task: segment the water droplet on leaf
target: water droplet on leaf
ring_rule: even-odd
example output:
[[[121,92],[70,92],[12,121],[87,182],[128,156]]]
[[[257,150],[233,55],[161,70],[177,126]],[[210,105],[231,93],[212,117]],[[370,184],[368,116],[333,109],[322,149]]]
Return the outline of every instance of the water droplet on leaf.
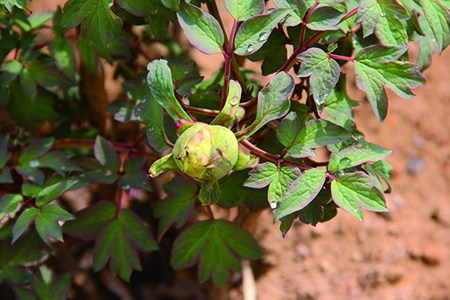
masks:
[[[238,99],[236,96],[232,98],[231,105],[233,106],[237,104],[238,103]]]
[[[270,205],[272,209],[275,209],[277,207],[277,203],[276,202],[272,202]]]
[[[148,127],[148,132],[151,132],[155,129],[153,127]]]
[[[144,99],[140,102],[143,104],[146,103],[146,99]]]
[[[341,168],[345,168],[350,167],[352,163],[350,159],[346,157],[345,157],[341,159],[339,163],[339,165]]]
[[[259,40],[262,41],[266,41],[268,39],[269,35],[268,33],[264,32],[259,35]]]
[[[39,161],[35,160],[30,160],[32,161],[28,161],[30,162],[28,163],[30,167],[34,167],[34,168],[39,166]]]
[[[141,108],[137,107],[139,108],[136,108],[137,113],[138,112],[141,112]]]
[[[381,17],[385,17],[386,15],[386,14],[383,10],[380,15]]]
[[[129,190],[130,189],[130,185],[126,184],[128,185],[123,185],[122,188],[124,190]]]
[[[104,172],[104,175],[108,176],[113,174],[112,173],[112,172],[108,170]]]
[[[249,53],[253,51],[254,50],[254,46],[253,45],[249,45],[247,49],[247,53],[248,51]]]
[[[61,170],[65,170],[67,168],[65,166],[61,166],[60,168]]]

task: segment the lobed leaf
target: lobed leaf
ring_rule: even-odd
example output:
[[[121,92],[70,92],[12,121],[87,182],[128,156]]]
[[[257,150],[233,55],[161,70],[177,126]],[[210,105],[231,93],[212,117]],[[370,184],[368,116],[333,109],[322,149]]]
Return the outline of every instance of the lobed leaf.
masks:
[[[61,228],[58,221],[66,221],[74,219],[75,217],[57,205],[47,205],[42,208],[36,215],[35,224],[36,230],[39,235],[44,242],[48,244],[49,242],[49,236],[59,241],[63,242]]]
[[[101,164],[101,165],[105,167],[112,172],[116,173],[119,171],[122,164],[120,158],[116,152],[113,146],[101,136],[97,136],[95,142],[94,147],[94,151],[95,157]]]
[[[378,145],[370,143],[366,143],[363,147],[351,146],[342,150],[338,153],[333,155],[330,160],[328,166],[328,171],[333,171],[356,166],[369,161],[378,161],[383,159],[390,155],[392,151]]]
[[[45,205],[66,191],[76,183],[77,183],[77,180],[69,180],[65,181],[59,182],[53,185],[43,188],[38,194],[36,198],[36,204],[39,208]]]
[[[433,0],[420,0],[419,2],[424,12],[425,17],[428,21],[431,28],[433,32],[435,39],[439,46],[441,53],[450,43],[450,14],[447,8],[442,5],[439,1]]]

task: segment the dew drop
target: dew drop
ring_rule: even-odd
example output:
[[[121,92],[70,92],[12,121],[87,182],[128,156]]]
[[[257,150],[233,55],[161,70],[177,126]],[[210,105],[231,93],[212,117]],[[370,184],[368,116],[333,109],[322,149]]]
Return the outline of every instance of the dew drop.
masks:
[[[339,163],[339,165],[341,168],[345,168],[350,167],[352,163],[350,159],[346,157],[345,157],[341,159]]]
[[[143,104],[146,103],[146,99],[144,99],[140,102]]]
[[[270,205],[272,209],[275,209],[277,207],[277,203],[276,202],[272,202]]]
[[[323,99],[327,99],[329,96],[329,94],[327,93],[323,95]]]
[[[104,173],[104,175],[108,176],[113,174],[112,173],[112,172],[108,170],[107,169]]]
[[[61,166],[60,168],[61,170],[65,170],[67,168],[65,166]]]
[[[34,167],[34,168],[39,166],[39,161],[35,160],[30,160],[32,161],[28,161],[30,162],[28,163],[30,167]]]
[[[148,127],[148,132],[151,132],[155,129],[153,127]]]
[[[249,53],[253,51],[254,50],[254,46],[250,44],[247,49],[247,53],[248,51]]]
[[[386,14],[383,10],[380,15],[381,17],[385,17],[386,15]]]
[[[237,104],[238,104],[239,100],[236,96],[232,98],[231,105],[234,106]]]
[[[138,112],[141,112],[141,108],[137,107],[139,108],[136,108],[137,113]]]
[[[122,188],[124,190],[129,190],[130,189],[130,185],[126,184],[128,185],[123,185]]]
[[[259,35],[259,40],[262,41],[266,41],[268,39],[269,35],[268,33],[264,32]]]

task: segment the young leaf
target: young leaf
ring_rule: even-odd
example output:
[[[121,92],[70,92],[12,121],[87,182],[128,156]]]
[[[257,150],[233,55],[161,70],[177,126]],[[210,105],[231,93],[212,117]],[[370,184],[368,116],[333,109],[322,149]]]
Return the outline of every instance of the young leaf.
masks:
[[[158,229],[158,235],[160,236],[173,223],[177,223],[176,228],[181,228],[186,222],[193,211],[198,192],[197,185],[188,179],[181,177],[176,177],[163,186],[164,189],[168,195],[164,200],[158,201],[154,208],[154,213],[155,217],[160,218]]]
[[[217,20],[211,15],[205,12],[201,9],[188,3],[180,5],[180,9],[177,14],[180,25],[183,29],[187,38],[193,46],[197,48],[201,52],[207,54],[213,54],[222,53],[222,49],[224,41],[224,36],[221,28]]]
[[[134,110],[134,114],[139,121],[147,126],[146,130],[148,143],[159,152],[161,152],[169,148],[169,147],[166,141],[166,136],[164,131],[163,114],[163,110],[161,106],[155,98],[155,96],[150,91],[144,98],[136,107]]]
[[[226,0],[225,5],[227,10],[232,16],[236,21],[244,21],[252,17],[263,14],[264,9],[265,5],[264,1],[260,0]]]
[[[303,172],[303,174],[296,180],[292,183],[286,193],[279,199],[277,208],[274,217],[274,221],[278,220],[284,217],[302,209],[305,207],[315,198],[322,188],[326,178],[326,171],[318,169],[311,169]]]
[[[352,136],[347,130],[340,126],[334,124],[328,121],[323,120],[319,119],[315,119],[307,122],[301,129],[293,143],[291,145],[287,153],[293,157],[302,157],[301,155],[305,153],[304,150],[311,148],[316,148],[331,144],[338,143],[344,140],[350,139]]]
[[[211,205],[215,204],[219,201],[220,197],[220,187],[218,181],[213,181],[215,182],[206,181],[208,182],[203,182],[201,183],[201,187],[198,198],[202,203],[204,205]]]
[[[97,136],[95,141],[94,150],[95,158],[105,167],[112,172],[116,173],[120,170],[121,164],[121,160],[114,148],[110,143],[100,136]]]
[[[402,21],[409,18],[408,13],[404,7],[399,4],[396,0],[383,0],[379,1],[375,0],[365,0],[361,2],[355,22],[357,23],[362,22],[363,28],[363,35],[366,37],[375,32],[377,37],[383,45],[406,45],[408,41],[408,38],[405,27]]]
[[[110,268],[113,276],[119,275],[124,281],[129,281],[133,269],[141,270],[139,259],[137,251],[148,251],[157,250],[158,246],[156,242],[142,220],[133,213],[126,209],[122,209],[118,218],[113,219],[102,229],[97,238],[94,248],[93,256],[94,266],[94,271],[96,272],[102,269],[110,259]]]
[[[95,204],[75,213],[76,220],[66,222],[62,228],[63,232],[73,237],[88,240],[94,240],[103,227],[113,219],[115,215],[116,209],[114,205],[109,202],[105,201],[101,201]]]
[[[310,94],[313,95],[320,113],[326,100],[335,86],[339,78],[340,72],[340,68],[338,63],[327,55],[324,51],[318,48],[311,48],[297,57],[302,60],[300,71],[297,74],[298,77],[305,77],[310,76]]]
[[[114,43],[122,28],[122,20],[115,15],[110,9],[113,4],[113,0],[69,0],[64,7],[64,14],[62,18],[62,23],[63,27],[70,29],[74,28],[81,23],[81,34],[84,39],[88,40],[92,40],[97,44],[105,48],[106,48],[109,39]]]
[[[239,273],[241,268],[238,257],[244,258],[250,260],[259,259],[263,254],[256,241],[249,233],[238,226],[230,222],[222,220],[215,220],[214,224],[211,220],[207,220],[198,222],[183,232],[175,241],[172,254],[171,264],[174,269],[181,269],[194,265],[200,258],[198,273],[200,282],[204,282],[211,276],[215,285],[222,288],[229,278],[229,269]]]
[[[426,20],[427,19],[432,30],[435,38],[439,46],[441,53],[450,43],[450,16],[449,12],[439,1],[433,0],[420,0],[420,4],[424,12]]]
[[[366,143],[363,147],[352,146],[344,149],[338,153],[333,155],[329,161],[328,170],[333,171],[356,166],[368,161],[376,161],[384,159],[392,153],[392,151],[378,145],[370,143]]]
[[[332,30],[336,30],[340,28],[337,25],[341,19],[345,15],[331,6],[323,6],[315,9],[312,13],[310,17],[306,26],[310,29],[315,31]]]
[[[362,208],[369,211],[381,212],[388,211],[385,204],[384,194],[374,187],[376,183],[368,175],[359,171],[357,172],[343,175],[336,180],[333,180],[331,184],[331,189],[333,201],[342,209],[355,216],[362,221],[363,219],[363,213],[361,209]]]
[[[415,95],[409,89],[415,88],[425,83],[425,79],[419,71],[417,66],[411,63],[402,61],[396,61],[408,48],[401,46],[389,46],[373,45],[363,49],[356,54],[355,61],[355,76],[357,87],[365,92],[375,114],[381,122],[384,120],[387,114],[388,101],[384,87],[385,85],[404,98],[411,98]]]
[[[178,166],[175,161],[172,153],[161,158],[154,162],[150,168],[149,173],[151,177],[156,177],[164,172],[169,170],[178,168]]]
[[[52,147],[54,139],[55,138],[51,137],[48,138],[36,140],[32,142],[24,149],[19,157],[19,163],[23,165],[24,164],[29,163],[30,166],[34,166],[34,163],[30,163],[33,160],[43,155],[44,154]]]
[[[148,64],[147,68],[149,72],[147,78],[148,84],[150,88],[152,95],[157,102],[166,110],[173,119],[177,122],[181,119],[192,121],[191,119],[183,109],[178,101],[175,97],[173,89],[172,74],[170,69],[166,60],[154,60]]]
[[[235,38],[235,53],[239,55],[249,55],[255,52],[262,47],[269,37],[272,31],[283,18],[293,10],[287,9],[274,9],[270,14],[266,15],[253,17],[247,20],[240,26]]]
[[[294,82],[291,76],[284,72],[280,72],[271,80],[269,84],[258,93],[258,103],[255,121],[248,127],[236,133],[236,135],[239,141],[244,139],[250,136],[271,120],[277,119],[284,116],[288,112],[290,104],[288,98],[294,88]]]
[[[42,208],[37,214],[35,221],[36,230],[39,235],[44,242],[48,244],[49,240],[48,238],[51,237],[59,241],[63,242],[61,228],[58,221],[66,221],[74,219],[75,217],[57,205],[47,205]]]
[[[77,180],[69,180],[65,181],[59,182],[53,185],[46,187],[39,192],[36,199],[36,204],[39,208],[45,205],[66,191],[76,183],[77,183]]]
[[[306,9],[307,9],[306,4],[304,0],[273,0],[273,2],[277,8],[287,8],[294,9],[292,12],[288,14],[283,22],[284,27],[285,26],[296,26],[302,22],[304,15],[305,17]]]
[[[242,90],[240,84],[236,81],[230,80],[228,93],[225,105],[218,115],[211,123],[213,125],[221,125],[226,127],[230,127],[233,123],[236,118],[236,114],[239,108],[239,104],[241,97]]]

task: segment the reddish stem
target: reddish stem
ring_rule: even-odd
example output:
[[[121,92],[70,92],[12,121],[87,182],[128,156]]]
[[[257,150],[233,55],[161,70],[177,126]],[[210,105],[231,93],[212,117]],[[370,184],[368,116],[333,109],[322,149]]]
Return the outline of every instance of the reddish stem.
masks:
[[[225,59],[225,66],[224,83],[223,87],[222,98],[221,109],[225,106],[227,97],[228,95],[228,88],[231,75],[231,66],[233,54],[234,50],[233,49],[234,41],[238,23],[237,20],[234,20],[227,49],[226,53],[224,53]]]
[[[215,218],[210,205],[206,205],[205,207],[207,211],[211,221],[213,222],[211,223],[215,223]]]
[[[341,60],[349,61],[353,62],[355,60],[354,58],[340,55],[337,55],[329,53],[328,56],[330,58]]]

